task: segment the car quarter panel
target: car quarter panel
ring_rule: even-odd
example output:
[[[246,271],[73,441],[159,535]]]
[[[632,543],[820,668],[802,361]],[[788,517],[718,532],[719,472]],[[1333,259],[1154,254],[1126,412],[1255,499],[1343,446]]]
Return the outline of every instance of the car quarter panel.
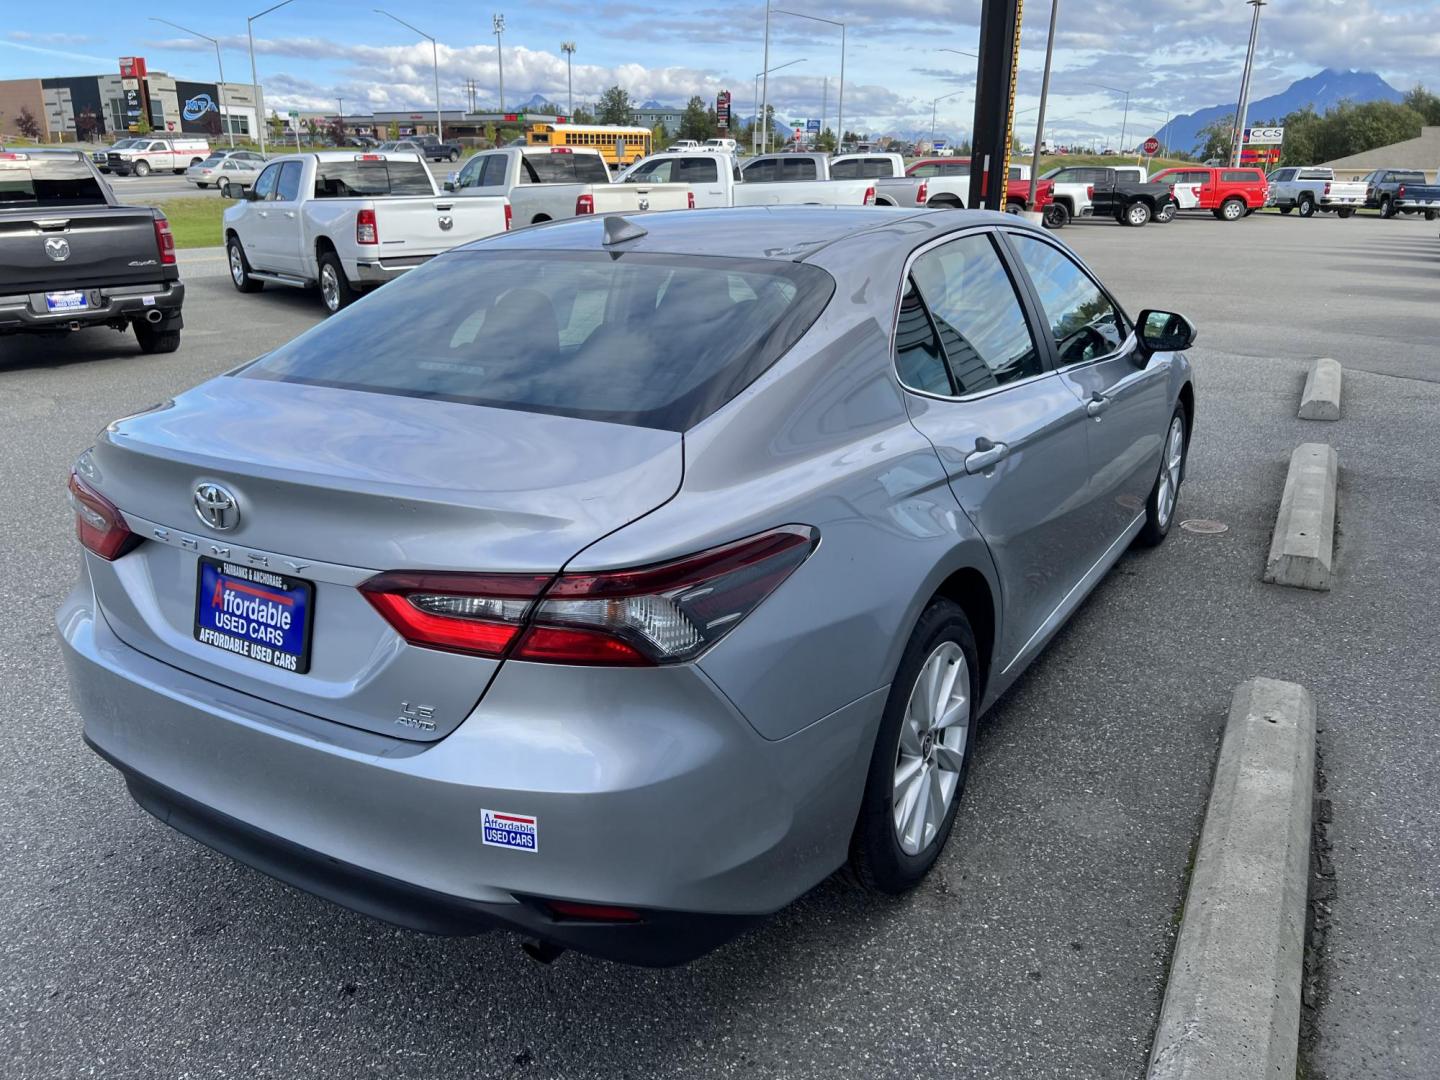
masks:
[[[753,613],[697,662],[763,736],[780,739],[889,684],[919,612],[950,574],[963,568],[979,572],[995,592],[994,571],[983,542],[960,510],[931,444],[912,425],[893,371],[890,344],[899,275],[907,245],[922,243],[944,226],[938,212],[838,243],[814,260],[838,279],[835,298],[806,337],[759,380],[686,435],[686,475],[678,496],[648,516],[589,547],[571,562],[571,569],[599,569],[641,564],[702,549],[788,522],[814,525],[822,536],[816,552]]]

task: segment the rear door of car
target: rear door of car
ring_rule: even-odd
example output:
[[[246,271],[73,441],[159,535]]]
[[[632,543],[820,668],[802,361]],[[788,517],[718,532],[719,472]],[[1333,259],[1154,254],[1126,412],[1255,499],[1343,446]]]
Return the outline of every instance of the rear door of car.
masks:
[[[907,270],[895,336],[895,364],[913,424],[934,445],[956,499],[988,543],[1001,578],[1005,612],[998,650],[1012,661],[1037,634],[1091,564],[1091,544],[1084,534],[1088,465],[1084,407],[1046,362],[1048,352],[1036,311],[993,230],[978,229],[919,248]]]
[[[1139,363],[1138,342],[1129,319],[1117,303],[1082,264],[1056,243],[1032,230],[1006,230],[1005,240],[1017,263],[1017,271],[1032,289],[1033,302],[1043,314],[1053,365],[1085,411],[1090,470],[1082,500],[1083,534],[1096,561],[1142,512],[1157,473],[1170,413],[1168,374],[1163,365]]]

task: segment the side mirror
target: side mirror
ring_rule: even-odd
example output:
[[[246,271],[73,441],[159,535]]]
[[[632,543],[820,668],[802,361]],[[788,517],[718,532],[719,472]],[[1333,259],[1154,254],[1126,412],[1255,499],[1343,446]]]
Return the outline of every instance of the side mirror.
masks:
[[[446,192],[453,192],[457,190],[457,184],[452,173],[452,176],[444,181],[443,188]]]
[[[1184,315],[1171,312],[1148,309],[1140,313],[1137,333],[1146,355],[1161,352],[1174,352],[1187,350],[1193,345],[1198,335],[1196,328]]]

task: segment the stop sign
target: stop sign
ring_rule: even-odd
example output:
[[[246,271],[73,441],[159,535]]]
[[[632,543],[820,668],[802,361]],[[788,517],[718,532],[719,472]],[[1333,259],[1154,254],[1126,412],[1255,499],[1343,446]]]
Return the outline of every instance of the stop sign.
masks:
[[[1158,153],[1161,147],[1161,144],[1157,137],[1151,136],[1145,141],[1142,148],[1146,155],[1152,156]]]

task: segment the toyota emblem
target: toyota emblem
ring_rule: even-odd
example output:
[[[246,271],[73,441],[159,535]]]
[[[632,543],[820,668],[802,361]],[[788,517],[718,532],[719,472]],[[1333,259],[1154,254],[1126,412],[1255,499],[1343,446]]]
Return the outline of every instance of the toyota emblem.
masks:
[[[61,262],[67,260],[70,254],[70,247],[67,240],[63,238],[53,237],[45,240],[44,249],[46,254],[51,261]]]
[[[238,523],[240,516],[238,504],[233,494],[223,486],[212,483],[202,483],[196,487],[193,500],[196,513],[200,520],[208,527],[217,531],[227,531],[233,529]]]

